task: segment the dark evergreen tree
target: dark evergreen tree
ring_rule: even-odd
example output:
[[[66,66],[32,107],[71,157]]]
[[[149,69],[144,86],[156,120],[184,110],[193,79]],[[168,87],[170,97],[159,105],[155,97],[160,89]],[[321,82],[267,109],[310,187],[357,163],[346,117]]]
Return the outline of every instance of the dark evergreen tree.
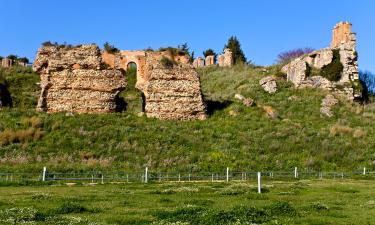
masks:
[[[239,41],[236,36],[233,36],[229,38],[228,42],[225,46],[224,49],[228,48],[232,51],[233,57],[233,61],[234,65],[240,63],[246,63],[247,61],[247,60],[241,48],[240,42]]]

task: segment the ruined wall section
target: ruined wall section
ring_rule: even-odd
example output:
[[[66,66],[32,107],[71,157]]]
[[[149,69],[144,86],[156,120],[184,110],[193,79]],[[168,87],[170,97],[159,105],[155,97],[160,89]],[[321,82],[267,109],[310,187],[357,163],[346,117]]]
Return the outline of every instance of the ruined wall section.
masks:
[[[206,118],[205,109],[202,96],[199,75],[191,65],[184,63],[180,63],[171,67],[166,67],[160,63],[160,56],[156,53],[148,53],[146,57],[146,80],[142,83],[137,83],[137,87],[144,93],[146,102],[145,107],[145,112],[148,118],[149,117],[172,120],[193,120],[197,119],[202,120]]]
[[[342,95],[345,95],[349,100],[353,100],[357,98],[361,98],[362,94],[358,85],[360,85],[358,67],[358,59],[356,49],[356,34],[351,32],[351,24],[346,22],[341,22],[335,26],[332,39],[331,48],[326,48],[315,51],[307,55],[302,56],[294,60],[282,68],[282,71],[287,74],[287,79],[293,83],[297,88],[311,87],[315,87],[333,91]],[[340,78],[338,81],[331,81],[319,74],[311,74],[311,70],[320,70],[332,63],[333,61],[335,51],[339,52],[340,61],[343,67],[342,71],[339,72]]]
[[[38,103],[37,109],[41,111],[52,112],[59,112],[63,111],[81,113],[101,113],[114,112],[116,109],[115,97],[126,85],[126,79],[120,70],[114,69],[108,69],[103,66],[101,53],[99,48],[95,45],[83,45],[74,47],[45,46],[39,49],[32,69],[41,75],[41,85],[42,91]]]

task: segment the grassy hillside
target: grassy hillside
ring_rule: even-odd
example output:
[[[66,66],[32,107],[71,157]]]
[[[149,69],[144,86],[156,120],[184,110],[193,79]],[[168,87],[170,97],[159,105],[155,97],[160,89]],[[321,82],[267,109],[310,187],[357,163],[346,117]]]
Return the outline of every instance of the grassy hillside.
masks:
[[[374,129],[375,105],[371,103],[365,107],[343,101],[334,108],[335,116],[331,118],[322,117],[319,111],[321,100],[326,95],[325,91],[312,89],[296,90],[284,80],[278,80],[279,91],[273,95],[263,91],[258,82],[263,76],[276,73],[276,68],[257,68],[246,66],[238,66],[231,68],[207,68],[200,70],[203,94],[208,106],[209,118],[205,121],[164,121],[139,117],[134,113],[126,112],[103,115],[79,115],[69,116],[64,113],[50,114],[35,112],[38,76],[28,71],[8,71],[6,77],[9,84],[9,89],[14,99],[14,108],[0,110],[0,170],[40,171],[41,167],[46,165],[52,170],[88,170],[92,169],[113,170],[140,170],[147,166],[154,170],[222,171],[227,165],[235,170],[278,170],[289,169],[297,166],[301,168],[332,170],[354,170],[365,166],[370,169],[375,169],[375,134]],[[236,93],[253,98],[257,106],[247,107],[233,98]],[[265,105],[278,112],[278,119],[269,119],[263,109]]]

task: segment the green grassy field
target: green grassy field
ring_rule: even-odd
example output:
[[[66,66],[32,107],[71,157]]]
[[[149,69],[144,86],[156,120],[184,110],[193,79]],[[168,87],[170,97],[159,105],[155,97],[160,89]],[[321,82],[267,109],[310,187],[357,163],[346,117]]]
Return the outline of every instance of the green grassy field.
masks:
[[[268,95],[257,82],[264,76],[277,73],[277,66],[268,68],[245,66],[236,66],[232,68],[206,68],[199,70],[204,98],[208,106],[208,119],[204,121],[165,121],[137,116],[137,110],[140,106],[136,91],[131,88],[131,96],[124,96],[136,101],[128,106],[136,112],[129,111],[103,115],[77,115],[71,116],[64,113],[50,114],[36,112],[35,108],[39,89],[37,84],[39,77],[28,69],[13,69],[4,73],[14,100],[14,108],[0,110],[0,171],[15,171],[40,172],[43,166],[47,166],[51,171],[112,170],[142,171],[147,166],[154,171],[200,171],[219,172],[228,167],[234,170],[262,171],[269,170],[291,170],[296,166],[302,169],[351,171],[366,167],[370,170],[375,169],[375,127],[373,123],[375,116],[375,104],[371,102],[365,106],[349,103],[343,99],[334,109],[334,117],[326,118],[320,115],[320,105],[326,91],[311,89],[295,90],[291,84],[282,79],[278,81],[278,93]],[[233,97],[237,93],[253,98],[257,105],[250,107],[244,106]],[[279,116],[275,119],[268,118],[264,110],[265,106],[274,110]]]
[[[155,183],[143,184],[137,183],[109,184],[90,186],[86,185],[72,186],[61,185],[49,186],[0,187],[0,224],[7,224],[32,224],[175,224],[277,224],[375,224],[375,185],[374,181],[356,180],[338,180],[265,181],[263,185],[265,193],[257,194],[255,181],[244,182],[184,183]]]

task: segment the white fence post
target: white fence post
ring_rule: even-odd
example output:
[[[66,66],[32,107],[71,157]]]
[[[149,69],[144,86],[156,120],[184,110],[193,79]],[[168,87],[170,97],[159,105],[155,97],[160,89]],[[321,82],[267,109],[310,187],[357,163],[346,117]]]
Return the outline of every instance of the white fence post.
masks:
[[[212,174],[211,178],[211,182],[215,181],[214,180],[214,174]]]
[[[145,170],[145,175],[144,182],[147,183],[148,183],[148,167],[146,167]]]
[[[258,183],[258,192],[260,195],[261,191],[261,172],[259,172],[257,173]]]
[[[181,176],[179,172],[178,176],[178,180],[180,183],[181,179]]]
[[[229,167],[227,167],[226,172],[226,181],[229,182]]]
[[[295,167],[294,174],[295,179],[299,178],[298,177],[298,172],[297,167]]]
[[[45,181],[46,179],[46,171],[47,171],[46,167],[43,167],[43,170],[42,181]]]
[[[188,175],[189,183],[191,180],[191,174]]]
[[[366,175],[366,167],[364,167],[363,170],[363,175]]]
[[[102,172],[101,180],[101,184],[104,184],[104,176]]]

